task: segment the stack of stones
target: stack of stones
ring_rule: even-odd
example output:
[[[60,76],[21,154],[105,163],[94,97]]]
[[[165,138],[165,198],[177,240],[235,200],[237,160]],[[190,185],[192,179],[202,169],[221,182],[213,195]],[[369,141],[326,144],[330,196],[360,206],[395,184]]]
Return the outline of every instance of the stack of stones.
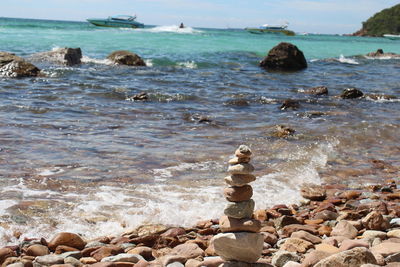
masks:
[[[251,158],[252,153],[249,147],[245,145],[241,145],[235,152],[235,157],[229,160],[229,166],[228,171],[230,175],[225,177],[225,181],[229,186],[224,189],[224,196],[229,201],[224,210],[225,215],[220,218],[220,225],[221,233],[213,237],[212,241],[216,253],[225,260],[230,261],[236,261],[250,263],[255,263],[261,256],[263,248],[263,235],[259,233],[261,226],[260,221],[252,219],[255,203],[251,198],[253,194],[253,190],[249,183],[255,181],[256,177],[250,173],[254,172],[254,167],[249,163]]]

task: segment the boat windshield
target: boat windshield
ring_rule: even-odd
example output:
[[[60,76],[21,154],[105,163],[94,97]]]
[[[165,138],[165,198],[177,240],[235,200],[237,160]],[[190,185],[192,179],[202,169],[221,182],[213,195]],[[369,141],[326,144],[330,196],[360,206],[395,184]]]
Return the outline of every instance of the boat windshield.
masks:
[[[136,16],[122,15],[117,15],[119,16],[115,16],[111,17],[112,19],[117,20],[127,20],[132,21],[136,19]]]

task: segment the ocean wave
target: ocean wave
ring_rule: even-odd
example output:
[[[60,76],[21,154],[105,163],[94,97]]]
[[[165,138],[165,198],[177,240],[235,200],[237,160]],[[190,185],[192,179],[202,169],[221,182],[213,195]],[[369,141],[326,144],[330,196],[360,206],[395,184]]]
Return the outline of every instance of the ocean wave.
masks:
[[[81,61],[83,63],[91,63],[98,64],[109,65],[113,65],[113,62],[111,60],[107,59],[99,59],[91,58],[87,56],[82,56]]]
[[[187,61],[185,62],[179,62],[176,64],[177,66],[186,68],[195,69],[198,67],[196,63],[193,61]]]
[[[182,34],[196,34],[201,33],[204,31],[197,30],[190,27],[181,28],[180,29],[178,25],[171,25],[167,26],[158,26],[153,28],[147,29],[142,29],[142,31],[152,32],[155,33],[166,32]]]
[[[359,65],[359,61],[358,63],[355,59],[345,57],[344,55],[340,55],[338,59],[335,59],[338,61],[342,63],[354,65]]]

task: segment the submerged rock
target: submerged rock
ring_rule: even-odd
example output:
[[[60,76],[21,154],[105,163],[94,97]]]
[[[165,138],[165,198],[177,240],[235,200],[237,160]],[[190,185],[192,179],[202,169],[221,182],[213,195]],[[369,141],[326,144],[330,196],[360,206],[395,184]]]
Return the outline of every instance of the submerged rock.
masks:
[[[377,51],[368,53],[366,56],[369,57],[381,58],[383,57],[396,58],[400,58],[400,54],[393,53],[389,52],[385,53],[382,49],[377,49]]]
[[[363,92],[355,88],[347,88],[345,89],[344,89],[340,96],[341,98],[346,99],[350,99],[359,98],[363,96]]]
[[[306,60],[302,51],[298,49],[295,45],[288,43],[282,42],[270,50],[268,54],[259,64],[261,67],[272,70],[292,71],[301,70],[307,68],[307,64]]]
[[[39,61],[46,61],[64,65],[69,66],[78,65],[76,64],[81,64],[82,53],[80,48],[69,48],[65,47],[63,48],[58,48],[51,51],[45,52],[37,53],[31,56],[31,58],[34,62],[35,60]]]
[[[118,50],[113,52],[107,56],[107,59],[111,60],[114,64],[124,65],[133,66],[146,66],[146,65],[142,58],[136,54],[129,51],[122,50]]]
[[[310,88],[304,91],[304,93],[318,96],[323,95],[328,95],[328,88],[325,86],[318,86],[316,87]]]
[[[28,62],[22,58],[15,55],[15,54],[4,52],[0,52],[0,76],[17,78],[24,77],[37,77],[40,73],[40,69]]]

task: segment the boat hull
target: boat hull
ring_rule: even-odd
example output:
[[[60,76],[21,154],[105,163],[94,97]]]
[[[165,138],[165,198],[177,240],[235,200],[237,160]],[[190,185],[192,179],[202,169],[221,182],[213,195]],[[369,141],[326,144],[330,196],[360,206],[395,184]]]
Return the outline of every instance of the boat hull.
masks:
[[[269,29],[251,28],[245,28],[245,30],[251,33],[256,34],[283,34],[289,36],[293,36],[296,34],[292,31],[283,29]]]
[[[92,19],[88,19],[87,21],[92,24],[96,26],[103,27],[125,28],[143,28],[144,26],[144,24],[137,22],[127,22],[108,20]]]
[[[400,40],[400,35],[389,34],[385,34],[382,36],[388,39],[395,40]]]

